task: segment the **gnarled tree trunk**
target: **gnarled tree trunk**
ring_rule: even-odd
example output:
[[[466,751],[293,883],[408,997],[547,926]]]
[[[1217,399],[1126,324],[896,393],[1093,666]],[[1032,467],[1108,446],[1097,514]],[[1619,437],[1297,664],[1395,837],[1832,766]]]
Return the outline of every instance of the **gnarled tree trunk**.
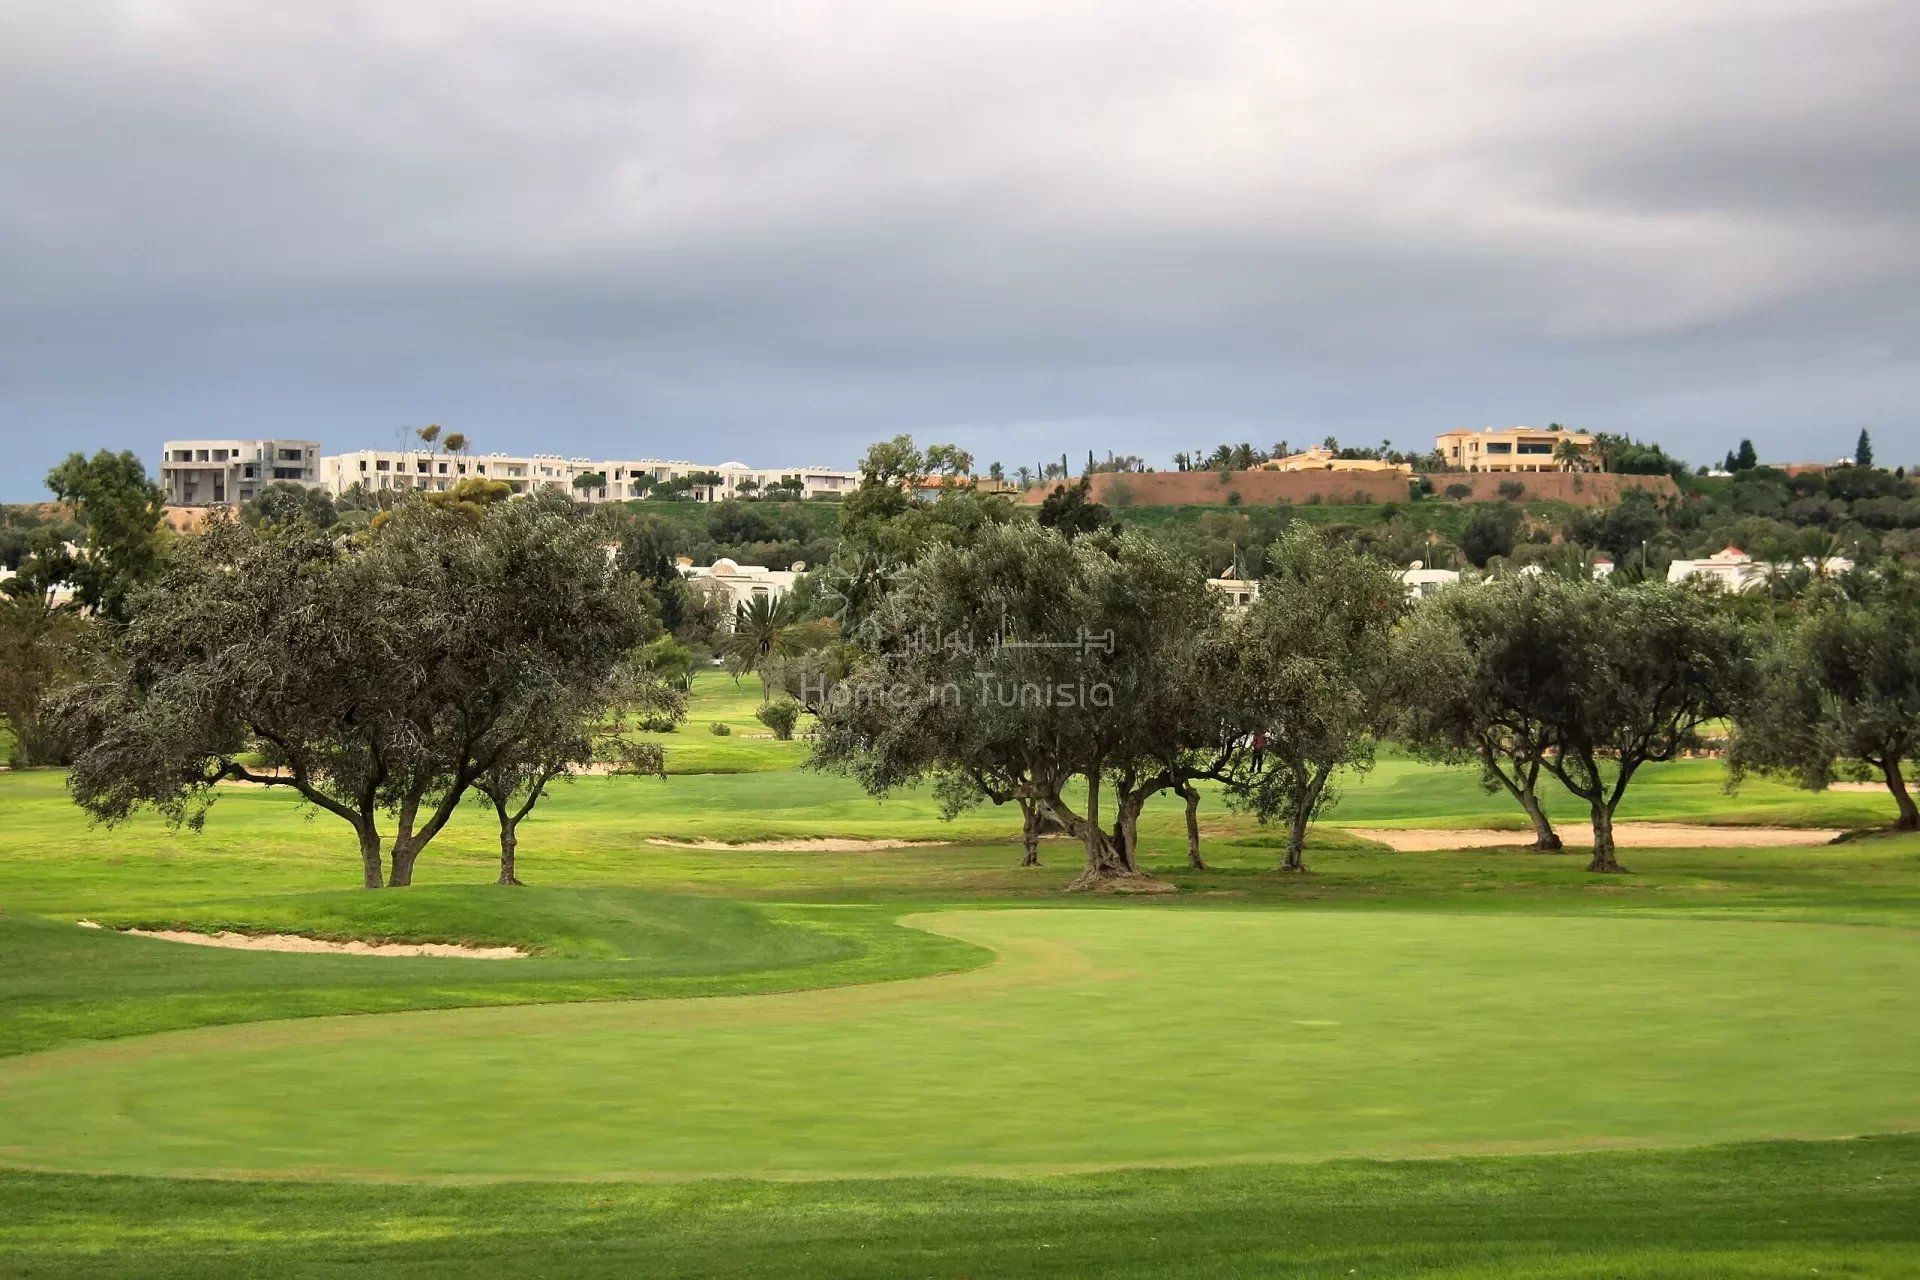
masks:
[[[1329,768],[1317,768],[1297,797],[1289,824],[1288,842],[1285,857],[1279,870],[1289,873],[1305,873],[1308,869],[1304,861],[1304,845],[1307,832],[1331,772]]]
[[[1563,842],[1554,829],[1544,811],[1533,788],[1529,786],[1518,790],[1518,797],[1534,827],[1535,839],[1531,847],[1536,853],[1559,853],[1563,851]]]
[[[1616,860],[1612,810],[1605,800],[1591,802],[1591,818],[1594,842],[1592,858],[1587,870],[1594,873],[1619,874],[1628,871]]]
[[[1185,818],[1187,837],[1187,850],[1190,870],[1207,870],[1200,851],[1200,835],[1197,815],[1201,797],[1195,787],[1188,783],[1182,783],[1174,789],[1185,803]]]
[[[368,889],[379,889],[384,887],[381,841],[379,834],[370,824],[358,829],[358,842],[363,864],[364,887]]]
[[[519,886],[524,883],[517,878],[515,863],[517,844],[517,823],[503,818],[499,835],[500,853],[499,874],[496,883],[505,886]]]
[[[1898,813],[1895,825],[1895,830],[1906,831],[1920,830],[1920,809],[1907,789],[1901,767],[1902,761],[1897,757],[1889,756],[1884,767],[1886,783],[1895,800]]]
[[[1024,852],[1021,866],[1026,867],[1036,867],[1041,865],[1039,855],[1039,840],[1042,818],[1038,803],[1024,796],[1019,799],[1023,819],[1022,838]]]
[[[1484,771],[1498,781],[1520,804],[1532,824],[1535,838],[1531,847],[1535,852],[1556,853],[1563,851],[1563,844],[1546,815],[1539,801],[1536,787],[1540,766],[1536,759],[1528,767],[1515,762],[1511,778],[1500,766],[1493,746],[1483,741],[1480,745]]]
[[[1054,797],[1048,803],[1049,811],[1064,828],[1082,840],[1086,854],[1086,864],[1081,873],[1066,887],[1069,892],[1107,888],[1133,881],[1149,881],[1135,869],[1101,827],[1099,783],[1097,773],[1090,778],[1087,811],[1084,816],[1075,815]]]

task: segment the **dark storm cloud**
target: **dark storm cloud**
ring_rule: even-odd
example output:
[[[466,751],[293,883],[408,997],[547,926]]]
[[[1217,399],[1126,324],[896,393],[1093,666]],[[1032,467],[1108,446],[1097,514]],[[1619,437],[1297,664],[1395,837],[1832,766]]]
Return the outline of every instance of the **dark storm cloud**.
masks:
[[[0,498],[32,497],[46,464],[72,446],[156,447],[163,435],[275,430],[345,448],[387,443],[404,423],[453,422],[489,448],[850,462],[866,439],[897,430],[957,436],[987,459],[1110,447],[1154,458],[1222,438],[1420,440],[1450,425],[1556,420],[1656,436],[1703,460],[1749,434],[1772,456],[1833,454],[1870,426],[1887,457],[1920,450],[1911,410],[1920,389],[1920,107],[1908,85],[1920,35],[1911,5],[1701,2],[1450,6],[1262,4],[668,5],[233,3],[19,5],[0,15]]]

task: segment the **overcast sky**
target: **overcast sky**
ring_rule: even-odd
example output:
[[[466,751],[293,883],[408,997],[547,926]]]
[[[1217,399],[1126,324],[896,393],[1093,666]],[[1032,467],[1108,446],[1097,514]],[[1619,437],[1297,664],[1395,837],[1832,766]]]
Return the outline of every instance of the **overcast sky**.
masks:
[[[903,430],[1009,464],[1112,448],[1166,466],[1173,451],[1232,439],[1420,443],[1444,428],[1554,422],[1654,437],[1695,461],[1715,460],[1744,434],[1772,459],[1834,456],[1871,428],[1882,460],[1920,455],[1920,4],[1716,0],[1190,3],[1145,0],[895,3],[485,0],[473,3],[27,0],[0,8],[0,500],[36,497],[47,466],[71,449],[134,448],[152,463],[165,436],[306,435],[332,451],[391,445],[405,428],[437,420],[489,450],[851,465],[868,440]]]

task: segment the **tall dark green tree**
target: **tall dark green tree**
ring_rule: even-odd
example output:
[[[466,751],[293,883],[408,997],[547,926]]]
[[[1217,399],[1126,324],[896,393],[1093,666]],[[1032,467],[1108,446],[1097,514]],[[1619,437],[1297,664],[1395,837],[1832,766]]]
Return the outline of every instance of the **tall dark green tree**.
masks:
[[[1873,464],[1873,453],[1869,433],[1864,427],[1859,434],[1854,453],[1854,463],[1857,467],[1870,468]]]
[[[1043,499],[1037,516],[1041,525],[1055,529],[1070,540],[1083,534],[1096,532],[1113,527],[1114,522],[1106,507],[1091,499],[1091,478],[1084,474],[1077,482],[1059,484]]]
[[[1877,772],[1894,800],[1897,830],[1920,830],[1920,812],[1909,790],[1905,770],[1920,750],[1920,584],[1911,573],[1891,569],[1857,598],[1829,585],[1820,591],[1799,623],[1775,641],[1762,658],[1758,683],[1738,714],[1729,758],[1736,781],[1748,771],[1781,772],[1812,789],[1824,789],[1855,760]]]
[[[86,544],[71,577],[77,601],[109,620],[123,621],[131,594],[158,575],[163,557],[164,495],[149,479],[139,458],[130,451],[115,453],[103,450],[89,458],[75,452],[48,474],[47,486],[59,500],[69,504],[86,532]]]

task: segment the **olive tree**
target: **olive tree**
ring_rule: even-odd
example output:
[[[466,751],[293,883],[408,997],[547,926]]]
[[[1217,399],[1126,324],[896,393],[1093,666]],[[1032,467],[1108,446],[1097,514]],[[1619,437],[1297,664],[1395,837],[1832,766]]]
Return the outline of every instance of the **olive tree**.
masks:
[[[1749,634],[1716,592],[1690,586],[1644,582],[1620,586],[1542,577],[1527,598],[1530,609],[1512,611],[1508,625],[1518,637],[1513,651],[1526,662],[1512,677],[1527,700],[1538,738],[1528,749],[1537,751],[1548,771],[1589,807],[1593,838],[1592,873],[1624,872],[1615,855],[1613,818],[1637,771],[1647,763],[1671,760],[1701,744],[1701,726],[1731,714],[1750,678]]]
[[[1020,804],[1027,865],[1038,865],[1037,838],[1046,825],[1064,825],[1053,807],[1079,764],[1073,718],[1057,692],[1064,686],[1079,694],[1077,656],[1069,649],[1029,646],[1029,639],[1078,634],[1075,602],[1085,559],[1056,535],[1031,525],[1011,524],[988,529],[974,546],[935,545],[876,602],[861,633],[868,643],[837,670],[801,673],[796,694],[818,717],[809,766],[846,773],[876,796],[927,779],[935,781],[946,817],[983,801]]]
[[[1393,626],[1405,607],[1405,590],[1392,568],[1304,525],[1291,529],[1271,550],[1259,597],[1234,624],[1231,648],[1236,657],[1228,693],[1246,730],[1243,748],[1229,764],[1230,795],[1265,822],[1286,822],[1289,835],[1281,870],[1305,872],[1304,843],[1309,824],[1337,800],[1336,772],[1361,772],[1372,765],[1376,731],[1385,714]]]
[[[528,682],[515,701],[517,722],[503,727],[506,744],[472,783],[474,796],[493,811],[498,827],[500,858],[496,884],[522,886],[517,871],[519,828],[556,781],[570,781],[580,771],[604,764],[613,775],[666,777],[664,751],[658,743],[630,740],[626,735],[629,715],[649,724],[684,720],[687,696],[671,679],[650,671],[637,654],[598,686],[576,687],[555,671],[534,667],[522,679]]]
[[[1474,760],[1479,766],[1484,787],[1511,795],[1531,822],[1536,852],[1559,852],[1563,846],[1540,801],[1537,787],[1545,767],[1541,704],[1536,701],[1537,674],[1536,575],[1509,575],[1482,582],[1448,588],[1412,611],[1396,635],[1393,650],[1394,728],[1410,748],[1426,758],[1444,761]]]
[[[60,718],[76,751],[68,783],[77,801],[98,819],[116,823],[144,806],[198,828],[226,780],[293,789],[308,803],[347,822],[357,836],[366,887],[409,885],[418,854],[437,836],[474,782],[502,761],[540,721],[527,710],[536,690],[597,688],[646,631],[645,593],[609,564],[590,516],[567,500],[539,497],[509,504],[457,506],[409,500],[359,540],[334,541],[301,524],[266,531],[227,521],[184,541],[155,586],[135,597],[126,626],[110,638],[91,677],[61,700]],[[380,824],[393,821],[391,844]]]
[[[1825,788],[1847,761],[1859,761],[1877,772],[1896,803],[1896,830],[1920,830],[1920,811],[1908,789],[1904,768],[1920,747],[1920,581],[1891,570],[1890,575],[1855,598],[1834,589],[1817,596],[1803,619],[1764,653],[1752,693],[1738,713],[1730,757],[1734,781],[1750,770],[1787,772],[1809,789]]]

